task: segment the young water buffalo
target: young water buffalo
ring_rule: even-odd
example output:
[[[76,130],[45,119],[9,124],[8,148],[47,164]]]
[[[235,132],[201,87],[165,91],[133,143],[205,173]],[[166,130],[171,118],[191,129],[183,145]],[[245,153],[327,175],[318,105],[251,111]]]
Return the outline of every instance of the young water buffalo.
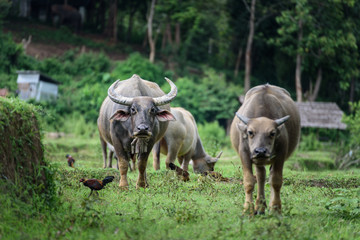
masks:
[[[256,170],[256,177],[258,185],[255,209],[255,213],[264,214],[266,206],[264,187],[266,174],[265,165],[271,165],[269,180],[271,188],[270,209],[275,211],[281,213],[281,209],[280,190],[282,186],[284,161],[289,157],[296,147],[298,143],[300,135],[300,117],[297,107],[286,90],[272,85],[267,84],[252,88],[247,92],[243,104],[237,112],[233,120],[231,127],[230,134],[232,145],[239,155],[241,159],[243,168],[243,179],[245,191],[245,198],[244,211],[254,214],[253,193],[255,182],[252,166],[254,163]]]
[[[155,170],[160,169],[160,152],[167,155],[166,162],[166,167],[169,168],[169,163],[174,163],[177,157],[183,170],[188,171],[188,167],[190,160],[193,160],[193,168],[195,173],[202,173],[214,170],[214,166],[220,157],[221,153],[215,158],[208,155],[205,151],[200,138],[195,120],[190,112],[182,108],[177,107],[175,108],[171,108],[171,112],[175,117],[177,121],[170,122],[164,137],[159,142],[154,145],[153,152],[153,165]]]
[[[174,116],[169,112],[170,108],[169,103],[177,96],[177,89],[174,83],[166,78],[171,87],[170,93],[165,94],[156,83],[141,79],[138,75],[135,74],[129,79],[121,81],[119,80],[113,83],[108,90],[108,95],[102,104],[97,122],[103,151],[104,165],[106,165],[107,152],[107,146],[112,145],[119,163],[119,168],[121,177],[119,186],[123,188],[128,188],[127,174],[129,162],[136,154],[138,158],[138,165],[139,173],[137,183],[137,187],[144,187],[148,186],[146,175],[146,166],[149,154],[155,142],[159,141],[164,135],[168,125],[169,121],[175,120]]]

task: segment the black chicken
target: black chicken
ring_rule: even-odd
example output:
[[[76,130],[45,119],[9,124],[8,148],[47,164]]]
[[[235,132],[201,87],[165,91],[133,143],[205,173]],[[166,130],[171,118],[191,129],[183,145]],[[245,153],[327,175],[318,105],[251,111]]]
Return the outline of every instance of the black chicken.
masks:
[[[113,181],[114,177],[115,176],[106,176],[102,181],[97,179],[83,179],[85,178],[80,179],[80,182],[83,182],[84,186],[86,186],[90,188],[91,190],[91,192],[89,196],[90,197],[94,190],[97,191],[98,191],[104,188],[106,184],[107,184]],[[96,192],[97,194],[98,196],[98,192]]]

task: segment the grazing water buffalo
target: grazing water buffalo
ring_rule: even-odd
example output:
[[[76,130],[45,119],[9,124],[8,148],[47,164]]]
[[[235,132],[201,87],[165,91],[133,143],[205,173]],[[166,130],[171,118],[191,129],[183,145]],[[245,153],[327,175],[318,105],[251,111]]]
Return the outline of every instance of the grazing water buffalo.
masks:
[[[289,157],[296,147],[298,143],[300,135],[300,118],[298,110],[290,95],[285,89],[267,84],[252,88],[247,92],[243,104],[237,112],[233,120],[231,127],[230,134],[232,145],[239,155],[241,159],[243,168],[243,179],[245,191],[245,198],[244,211],[254,214],[253,195],[254,186],[257,179],[258,184],[257,195],[255,210],[257,214],[264,214],[266,206],[264,187],[266,174],[265,165],[271,165],[269,179],[271,190],[270,205],[270,209],[275,211],[281,213],[281,209],[280,190],[282,186],[284,161]],[[252,166],[254,163],[256,170],[256,181],[253,173]]]
[[[214,166],[220,157],[221,153],[215,158],[208,155],[205,151],[200,138],[195,120],[190,112],[182,108],[177,107],[175,108],[171,108],[171,112],[175,117],[177,121],[170,122],[164,137],[159,142],[155,144],[153,151],[153,165],[155,170],[160,169],[160,152],[167,155],[166,162],[166,167],[169,168],[169,163],[174,163],[177,157],[183,170],[188,171],[189,162],[192,158],[194,172],[201,173],[214,170]]]
[[[137,153],[139,174],[136,187],[144,187],[148,186],[146,178],[146,167],[148,156],[154,144],[165,134],[169,121],[175,120],[174,116],[169,112],[170,108],[169,103],[177,96],[177,88],[173,82],[165,78],[171,86],[170,92],[166,96],[156,83],[141,79],[138,75],[133,75],[131,78],[123,81],[118,80],[112,84],[108,90],[108,95],[102,104],[98,119],[98,126],[103,153],[104,163],[106,163],[107,154],[106,151],[108,144],[112,145],[119,163],[119,168],[121,177],[119,186],[123,188],[128,188],[127,174],[129,162]]]

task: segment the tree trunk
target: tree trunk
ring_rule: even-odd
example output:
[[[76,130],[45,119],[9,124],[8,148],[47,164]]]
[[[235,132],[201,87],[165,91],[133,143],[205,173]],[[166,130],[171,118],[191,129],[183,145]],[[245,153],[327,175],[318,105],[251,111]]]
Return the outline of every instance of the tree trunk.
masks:
[[[180,28],[180,24],[178,21],[175,26],[175,43],[177,48],[179,48],[181,43],[181,35]]]
[[[173,42],[171,32],[171,25],[169,21],[170,21],[168,18],[168,21],[166,25],[166,32],[167,40],[168,44],[172,45]]]
[[[104,34],[107,36],[111,37],[113,41],[117,42],[117,0],[112,0],[110,4],[109,12],[109,16],[106,27],[104,31]]]
[[[133,26],[133,23],[134,15],[131,11],[129,18],[129,22],[128,29],[127,33],[126,42],[131,42],[131,38]]]
[[[150,9],[148,18],[148,22],[147,26],[148,30],[148,38],[150,49],[149,61],[152,63],[154,63],[155,57],[155,42],[152,35],[152,25],[155,8],[155,6],[156,0],[152,0]]]
[[[255,11],[255,6],[256,0],[252,0],[251,4],[250,15],[249,28],[249,32],[246,50],[245,63],[245,74],[244,87],[244,91],[247,92],[250,88],[251,67],[251,54],[253,39],[254,35],[254,31]]]
[[[354,101],[355,83],[355,79],[354,76],[351,80],[350,89],[350,94],[349,101],[352,102]]]
[[[309,101],[311,102],[314,102],[316,99],[318,95],[322,79],[322,69],[323,68],[319,67],[316,80],[315,86],[313,90],[311,88],[312,92],[309,97]]]
[[[301,76],[301,71],[302,57],[300,53],[297,53],[296,62],[296,70],[295,74],[296,90],[297,102],[302,102],[302,95]],[[303,31],[302,20],[300,19],[298,24],[299,26],[298,41],[298,45],[300,46],[303,36]]]
[[[243,52],[243,49],[244,48],[240,47],[238,53],[235,66],[234,75],[235,79],[238,75],[240,65]]]

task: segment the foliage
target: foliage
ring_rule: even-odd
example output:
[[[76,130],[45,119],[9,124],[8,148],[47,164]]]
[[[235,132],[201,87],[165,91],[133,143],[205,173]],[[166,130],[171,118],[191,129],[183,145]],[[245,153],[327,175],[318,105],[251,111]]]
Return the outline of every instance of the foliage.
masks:
[[[303,151],[309,151],[320,150],[322,149],[322,145],[315,134],[311,132],[307,135],[302,134],[300,144],[299,149]]]
[[[208,154],[212,156],[216,156],[220,151],[222,147],[230,147],[230,142],[226,135],[225,129],[221,127],[217,121],[216,121],[209,123],[199,124],[198,127],[199,134],[205,149],[208,153]]]
[[[221,119],[231,119],[239,106],[237,96],[241,94],[242,90],[241,88],[225,81],[224,75],[215,71],[215,70],[207,68],[205,70],[204,77],[198,80],[187,78],[180,78],[175,82],[179,90],[177,96],[172,103],[172,106],[180,106],[186,109],[192,113],[198,123],[210,122]]]
[[[19,200],[33,204],[34,208],[41,209],[55,207],[51,205],[56,203],[57,199],[55,195],[54,170],[44,158],[43,147],[41,140],[41,127],[38,122],[40,109],[17,99],[12,99],[0,98],[0,132],[2,136],[6,136],[0,144],[0,175],[1,173],[0,188],[2,193],[16,196]]]
[[[127,60],[122,62],[119,62],[110,75],[115,79],[119,79],[124,80],[130,78],[133,74],[137,74],[142,78],[151,81],[155,82],[161,85],[165,83],[164,77],[172,78],[173,73],[165,70],[161,64],[151,64],[149,60],[143,57],[139,53],[135,52],[137,53],[130,54]]]
[[[360,195],[360,191],[355,192],[348,189],[337,189],[334,193],[334,197],[331,199],[325,202],[325,208],[331,212],[345,219],[355,219],[360,217],[360,201],[359,199]]]
[[[346,169],[352,166],[360,166],[360,150],[359,146],[360,138],[360,102],[355,102],[353,103],[349,103],[351,108],[351,113],[347,115],[344,115],[343,120],[347,125],[347,129],[350,133],[349,138],[347,142],[347,146],[340,152],[336,162],[340,169]]]

